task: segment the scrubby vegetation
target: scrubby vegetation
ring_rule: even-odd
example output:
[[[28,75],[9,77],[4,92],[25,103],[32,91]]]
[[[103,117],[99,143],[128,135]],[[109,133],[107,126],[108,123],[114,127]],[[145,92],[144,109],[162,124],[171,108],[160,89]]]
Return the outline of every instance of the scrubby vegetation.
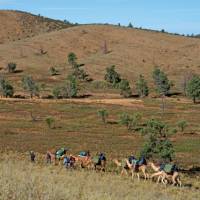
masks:
[[[65,83],[64,83],[60,86],[58,86],[54,87],[53,91],[52,91],[54,98],[58,99],[59,98],[72,98],[77,97],[78,92],[78,88],[77,81],[76,77],[72,75],[69,75]]]
[[[114,65],[110,67],[107,67],[106,69],[106,73],[104,79],[108,82],[112,84],[113,86],[117,86],[117,83],[118,85],[121,81],[121,78],[119,73],[115,70],[115,65]]]
[[[125,199],[130,200],[134,199],[151,200],[165,199],[176,200],[182,199],[193,200],[197,200],[199,196],[199,191],[194,189],[175,189],[171,187],[166,188],[150,182],[143,183],[145,182],[132,181],[128,178],[122,178],[118,175],[110,174],[103,174],[87,171],[74,171],[63,169],[57,167],[33,164],[23,160],[16,160],[12,155],[10,160],[3,158],[0,162],[0,199],[9,199],[32,200],[41,199],[56,200],[54,199],[63,200],[78,200],[76,199],[83,200],[87,199],[90,200],[100,200],[104,199],[117,200]]]
[[[24,76],[22,79],[22,85],[24,90],[30,93],[30,97],[33,98],[33,96],[38,96],[39,94],[39,87],[37,83],[35,82],[31,76]]]
[[[108,114],[107,110],[103,109],[98,111],[98,115],[102,120],[102,121],[105,125],[107,121]]]
[[[93,49],[84,43],[84,36],[90,41],[90,34],[82,28],[80,34],[80,43],[75,44],[74,49],[66,47],[72,42],[68,41],[54,51],[48,47],[48,41],[52,41],[53,37],[47,39],[45,44],[36,46],[37,53],[33,50],[26,55],[26,48],[29,48],[29,44],[22,46],[20,57],[23,70],[30,75],[25,76],[18,74],[16,68],[19,58],[13,59],[16,63],[10,62],[5,70],[9,72],[5,74],[5,78],[0,76],[0,96],[5,97],[27,98],[25,94],[21,92],[23,87],[24,92],[29,94],[30,98],[36,97],[41,99],[20,101],[15,99],[2,99],[0,106],[0,122],[2,135],[0,143],[0,149],[3,153],[8,149],[24,152],[33,149],[42,153],[46,152],[50,148],[58,148],[62,145],[69,145],[74,154],[81,149],[90,149],[94,151],[105,151],[109,157],[116,157],[123,158],[134,151],[146,157],[165,162],[172,161],[177,163],[184,168],[192,165],[191,169],[198,170],[199,162],[198,158],[199,152],[199,104],[193,105],[186,99],[185,94],[196,103],[200,96],[200,80],[199,76],[180,74],[184,78],[181,93],[177,79],[175,86],[170,80],[174,80],[179,70],[170,71],[173,63],[169,65],[159,61],[160,67],[155,67],[152,73],[152,69],[156,63],[151,54],[152,63],[149,67],[150,71],[140,71],[140,66],[147,70],[147,63],[150,58],[142,57],[140,63],[134,59],[133,67],[129,62],[129,69],[126,69],[126,61],[132,59],[127,47],[125,56],[118,53],[114,47],[119,44],[121,40],[111,41],[107,40],[95,41]],[[120,179],[112,174],[99,175],[92,172],[92,176],[87,172],[68,172],[61,170],[62,176],[54,174],[54,167],[26,164],[29,170],[33,170],[33,175],[24,169],[21,180],[15,173],[19,173],[19,167],[16,162],[13,169],[9,160],[0,164],[5,172],[7,165],[13,170],[6,173],[11,177],[11,181],[2,173],[3,179],[0,179],[0,184],[4,193],[0,192],[0,198],[10,199],[14,198],[19,199],[66,199],[70,198],[83,199],[132,199],[134,194],[140,199],[158,199],[153,196],[154,190],[146,196],[143,191],[151,186],[156,192],[157,187],[149,183],[142,184],[138,183],[133,183],[125,179]],[[177,199],[182,193],[175,189],[167,188],[163,193],[159,192],[159,197]],[[37,62],[36,56],[43,61],[38,66],[38,72],[34,68]],[[26,58],[31,55],[34,62],[26,63]],[[134,26],[130,23],[127,30],[132,32]],[[167,53],[168,49],[161,49],[158,54]],[[39,168],[45,176],[38,176]],[[45,188],[44,183],[47,182],[47,176],[50,184]],[[130,41],[130,46],[136,48],[136,44]],[[141,41],[141,46],[146,44],[146,40]],[[120,61],[114,59],[120,54]],[[126,187],[119,187],[120,184],[126,184]],[[77,53],[72,52],[67,54],[71,49]],[[109,186],[114,192],[108,191]],[[22,44],[16,43],[16,48]],[[43,66],[47,61],[49,66]],[[29,180],[24,177],[29,174]],[[92,187],[95,194],[90,192]],[[174,51],[179,51],[177,46]],[[158,94],[153,94],[155,89]],[[64,24],[70,24],[66,20]],[[177,119],[185,119],[178,122]],[[187,70],[191,71],[189,65]],[[3,75],[4,70],[0,68]],[[67,34],[63,30],[63,35]],[[96,189],[101,187],[100,191]],[[91,78],[88,73],[92,74]],[[63,59],[59,60],[63,55]],[[34,117],[32,112],[34,109]]]
[[[55,127],[55,119],[52,117],[47,117],[45,121],[46,121],[46,123],[50,129],[56,128]]]
[[[55,67],[50,67],[49,71],[50,71],[51,76],[53,76],[58,75],[58,71],[59,72]]]
[[[137,92],[141,98],[142,97],[148,96],[149,92],[149,89],[146,81],[142,75],[141,74],[137,82],[136,83],[136,88]]]
[[[200,78],[199,76],[195,76],[188,82],[187,87],[187,95],[192,98],[193,102],[196,103],[196,99],[199,99],[200,97]]]
[[[128,80],[124,79],[123,78],[120,82],[119,87],[120,91],[120,95],[121,95],[126,98],[130,97],[132,94],[131,88]]]
[[[152,158],[162,159],[165,161],[172,161],[174,156],[175,151],[174,150],[173,145],[169,139],[169,136],[173,134],[172,133],[169,128],[168,125],[158,120],[152,119],[148,121],[146,126],[143,130],[143,133],[148,136],[148,139],[144,146],[144,148],[141,153],[141,155],[142,155],[149,158],[154,157]]]
[[[14,89],[12,85],[2,77],[0,77],[0,92],[1,96],[6,97],[6,98],[9,97],[13,97],[14,93]]]
[[[170,88],[171,88],[171,84],[169,80],[168,79],[167,75],[157,67],[156,67],[153,72],[153,77],[156,88],[156,91],[159,92],[157,93],[161,95],[165,95],[169,94]]]
[[[178,121],[177,125],[181,132],[184,132],[185,128],[189,125],[188,124],[186,120],[180,120],[182,121]]]
[[[10,62],[12,63],[8,63],[7,68],[7,69],[9,73],[14,73],[16,69],[17,65],[16,63]]]

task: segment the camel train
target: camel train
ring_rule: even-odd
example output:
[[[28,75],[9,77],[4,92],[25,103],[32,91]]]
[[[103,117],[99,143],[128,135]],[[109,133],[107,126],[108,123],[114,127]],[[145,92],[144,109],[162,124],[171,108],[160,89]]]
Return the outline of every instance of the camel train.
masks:
[[[180,175],[177,168],[175,164],[168,164],[156,165],[153,161],[148,161],[142,156],[138,161],[132,154],[128,159],[126,158],[121,160],[115,159],[112,160],[116,167],[116,170],[120,170],[120,176],[131,174],[132,180],[136,175],[139,181],[142,175],[144,180],[157,178],[156,182],[161,183],[165,185],[172,183],[173,186],[177,185],[181,187],[182,183],[180,179]],[[107,162],[105,154],[103,153],[96,154],[95,156],[91,156],[90,151],[84,151],[80,152],[77,156],[71,154],[67,156],[67,149],[63,148],[57,151],[53,150],[47,151],[46,156],[46,162],[51,164],[52,163],[61,165],[61,163],[67,168],[74,169],[78,167],[92,170],[96,170],[104,172],[106,171],[106,166]],[[149,169],[154,172],[150,176]]]

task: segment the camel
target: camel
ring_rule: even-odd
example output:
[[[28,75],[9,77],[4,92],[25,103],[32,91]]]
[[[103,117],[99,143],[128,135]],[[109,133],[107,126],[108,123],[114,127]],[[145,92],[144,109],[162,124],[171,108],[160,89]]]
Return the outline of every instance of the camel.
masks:
[[[75,163],[77,163],[80,167],[81,168],[89,168],[87,169],[91,168],[91,157],[89,156],[71,156],[75,159]]]
[[[48,150],[46,153],[46,162],[51,164],[53,162],[56,166],[57,162],[57,159],[59,161],[59,165],[60,165],[60,161],[64,159],[65,155],[64,153],[64,155],[59,157],[58,159],[56,156],[56,150]]]
[[[95,170],[99,170],[105,172],[106,164],[106,158],[104,154],[99,154],[101,155],[98,155],[92,158],[92,163],[93,167]]]
[[[113,161],[117,166],[118,167],[122,168],[120,175],[122,176],[125,172],[126,175],[128,175],[128,172],[131,171],[132,180],[134,177],[136,173],[138,180],[140,180],[140,172],[142,172],[144,176],[145,180],[149,177],[147,173],[146,174],[147,169],[147,165],[144,165],[136,166],[135,170],[132,164],[130,164],[128,159],[124,159],[124,161],[123,159],[124,163],[121,162],[116,159],[113,160]]]
[[[169,182],[167,181],[171,181],[173,186],[177,184],[178,185],[181,187],[182,186],[182,182],[181,182],[179,173],[176,171],[175,171],[171,174],[166,173],[164,170],[160,170],[160,166],[156,166],[153,162],[149,162],[149,164],[151,167],[151,168],[156,172],[152,174],[151,177],[151,178],[158,177],[157,182],[158,183],[159,183],[161,178],[161,182],[166,185]]]
[[[106,163],[106,159],[101,160],[98,162],[97,163],[95,157],[87,156],[73,156],[73,159],[74,157],[76,163],[80,163],[79,164],[81,168],[93,169],[95,170],[100,169],[100,171],[105,171]]]
[[[51,151],[48,150],[46,153],[46,163],[52,164],[51,163],[53,162],[56,166],[56,159],[55,152]]]

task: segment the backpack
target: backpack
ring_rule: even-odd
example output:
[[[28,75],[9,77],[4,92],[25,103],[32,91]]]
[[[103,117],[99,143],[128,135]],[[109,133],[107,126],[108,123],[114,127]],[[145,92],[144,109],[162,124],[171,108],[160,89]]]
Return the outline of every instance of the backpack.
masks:
[[[145,158],[143,157],[139,159],[138,164],[138,165],[142,166],[140,165],[146,165],[147,163]]]
[[[63,161],[63,164],[66,165],[70,163],[70,159],[71,158],[65,157]]]
[[[106,158],[104,153],[100,153],[99,156],[99,160],[102,161],[106,161]]]
[[[172,173],[173,171],[174,165],[172,164],[165,164],[164,169],[165,172],[168,173]]]
[[[86,156],[88,154],[84,151],[82,151],[78,154],[81,156]]]
[[[132,164],[134,162],[132,161],[136,159],[135,158],[134,156],[129,156],[128,160],[130,161],[128,162]]]
[[[65,148],[63,148],[59,149],[56,153],[56,157],[58,158],[62,157],[65,153],[66,152]]]
[[[96,156],[92,158],[93,162],[96,164],[98,164],[100,160],[99,157],[100,156]]]

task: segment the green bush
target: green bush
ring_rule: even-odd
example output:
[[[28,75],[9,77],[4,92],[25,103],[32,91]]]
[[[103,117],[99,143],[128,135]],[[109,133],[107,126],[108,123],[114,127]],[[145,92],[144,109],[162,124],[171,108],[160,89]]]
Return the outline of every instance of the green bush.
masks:
[[[46,123],[50,129],[56,128],[55,127],[55,119],[52,117],[47,117],[45,121],[46,121]]]
[[[32,78],[31,76],[24,76],[22,79],[22,85],[24,90],[30,93],[30,97],[32,98],[35,94],[35,96],[39,96],[39,87],[36,83]]]
[[[153,76],[154,82],[155,83],[157,92],[162,95],[166,95],[169,94],[170,89],[172,85],[168,79],[167,75],[157,67],[156,67],[153,72]]]
[[[72,67],[73,69],[77,63],[76,64],[77,58],[77,57],[75,53],[72,52],[68,54],[68,62]]]
[[[54,86],[52,93],[54,98],[57,99],[61,98],[62,96],[62,88],[58,86],[56,86],[55,88]]]
[[[130,89],[129,81],[125,79],[121,80],[121,81],[119,85],[120,91],[120,95],[121,95],[126,98],[130,97],[132,94],[131,87]]]
[[[108,82],[112,84],[114,86],[116,86],[121,81],[120,74],[118,74],[115,70],[115,65],[112,66],[107,68],[106,69],[106,73],[104,79]]]
[[[188,126],[187,121],[183,120],[182,120],[178,122],[177,125],[181,132],[184,132],[185,128]]]
[[[148,96],[149,92],[149,90],[147,84],[147,83],[142,75],[140,75],[139,79],[136,83],[136,89],[139,96],[142,97]]]
[[[56,98],[72,98],[77,97],[78,91],[78,86],[76,78],[74,76],[70,75],[67,80],[65,84],[61,86],[57,86],[53,89],[52,93],[55,99]]]
[[[193,99],[193,103],[196,103],[196,99],[199,99],[200,97],[200,77],[198,76],[194,76],[188,83],[186,87],[187,96]]]
[[[63,88],[63,97],[68,98],[70,98],[77,97],[78,89],[78,87],[76,77],[75,77],[71,75],[69,75],[66,83],[64,87]]]
[[[108,114],[107,110],[103,109],[98,111],[98,116],[101,117],[103,123],[106,124],[107,119],[108,115]]]
[[[9,73],[14,73],[16,69],[17,65],[16,63],[10,62],[12,63],[8,63],[7,68]]]
[[[51,67],[49,70],[52,77],[53,76],[58,75],[58,71],[55,67]]]
[[[130,115],[126,113],[122,113],[120,116],[119,123],[126,126],[128,130],[134,131],[137,130],[137,129],[139,125],[140,120],[141,122],[142,116],[140,113],[136,113],[132,115]]]
[[[12,85],[4,79],[5,78],[0,77],[0,93],[2,96],[7,98],[8,97],[13,97],[14,93],[14,89]]]
[[[152,119],[146,122],[146,128],[143,129],[143,133],[149,137],[144,145],[143,149],[141,152],[142,155],[148,158],[154,157],[152,158],[162,159],[165,161],[170,161],[173,159],[174,155],[174,148],[170,140],[169,141],[169,137],[172,133],[171,134],[170,130],[166,124],[158,120]]]

